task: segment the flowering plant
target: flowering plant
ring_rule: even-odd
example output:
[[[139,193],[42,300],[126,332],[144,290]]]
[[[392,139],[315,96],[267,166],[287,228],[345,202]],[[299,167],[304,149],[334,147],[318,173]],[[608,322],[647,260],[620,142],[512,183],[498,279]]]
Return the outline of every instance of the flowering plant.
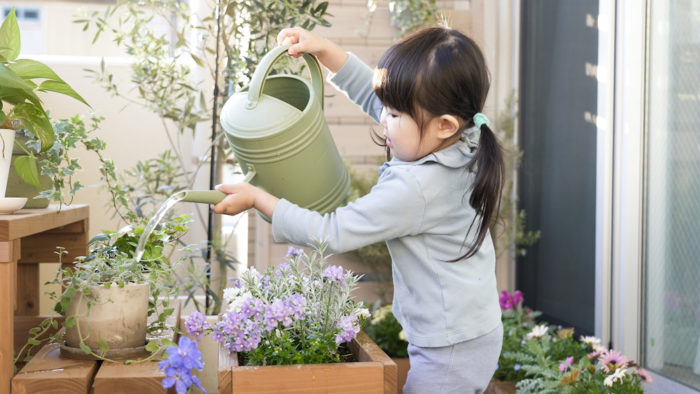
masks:
[[[391,357],[408,357],[407,347],[408,345],[402,328],[400,324],[396,319],[392,312],[392,305],[390,304],[375,309],[372,315],[372,319],[365,329],[366,332],[379,347]]]
[[[175,387],[177,393],[182,394],[187,392],[191,386],[196,386],[206,394],[206,390],[202,386],[198,377],[192,374],[192,369],[202,370],[204,365],[201,353],[198,349],[196,343],[185,336],[181,336],[177,346],[172,346],[167,348],[168,359],[159,362],[159,369],[163,370],[166,376],[161,383],[164,388]]]
[[[500,380],[516,381],[518,393],[643,393],[641,381],[651,382],[651,376],[638,365],[616,351],[602,346],[598,338],[581,336],[578,341],[574,339],[574,329],[538,324],[533,318],[540,314],[522,307],[523,297],[519,291],[512,294],[503,291],[501,298],[504,328],[504,343],[498,369],[493,377]]]
[[[523,306],[524,298],[522,292],[516,291],[512,294],[504,290],[501,293],[499,300],[501,308],[504,333],[501,355],[499,359],[498,368],[494,374],[494,379],[513,382],[521,380],[525,378],[525,371],[521,369],[522,365],[511,358],[505,357],[512,352],[519,351],[522,345],[523,339],[536,324],[535,319],[540,313]]]
[[[196,340],[208,333],[230,351],[242,353],[242,360],[247,365],[277,365],[340,362],[342,357],[341,345],[352,340],[359,331],[362,322],[370,313],[349,296],[360,278],[338,266],[327,265],[324,254],[324,246],[320,245],[308,255],[301,249],[290,248],[288,255],[289,261],[274,268],[269,268],[263,275],[253,268],[244,271],[234,285],[224,291],[224,307],[227,311],[222,314],[218,323],[211,327],[200,313],[196,312],[189,316],[185,324],[187,330]]]

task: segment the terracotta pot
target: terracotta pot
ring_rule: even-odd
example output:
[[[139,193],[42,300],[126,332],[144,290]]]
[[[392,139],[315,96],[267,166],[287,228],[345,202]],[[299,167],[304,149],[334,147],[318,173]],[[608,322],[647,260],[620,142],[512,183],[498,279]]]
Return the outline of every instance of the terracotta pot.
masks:
[[[516,383],[508,381],[492,380],[487,388],[484,392],[484,394],[512,394],[516,393]]]
[[[397,391],[399,394],[403,392],[402,389],[405,384],[407,379],[407,375],[410,368],[410,362],[408,357],[397,358],[393,357],[392,359],[397,365],[398,370],[397,371]]]
[[[364,332],[360,332],[349,345],[358,362],[352,362],[325,364],[314,364],[279,366],[239,366],[235,354],[226,361],[219,360],[219,393],[297,393],[318,392],[329,393],[337,392],[358,393],[397,393],[397,366]],[[230,367],[225,366],[226,362],[230,363]]]
[[[100,354],[98,342],[102,338],[111,350],[137,348],[144,346],[146,341],[146,333],[148,302],[150,293],[148,284],[129,284],[120,289],[116,284],[107,289],[103,286],[94,286],[90,288],[98,297],[97,304],[88,307],[88,296],[77,294],[72,298],[72,302],[67,311],[66,317],[75,316],[77,324],[72,327],[66,329],[65,341],[67,346],[77,348],[81,345],[78,333],[78,326],[86,344],[97,353]]]

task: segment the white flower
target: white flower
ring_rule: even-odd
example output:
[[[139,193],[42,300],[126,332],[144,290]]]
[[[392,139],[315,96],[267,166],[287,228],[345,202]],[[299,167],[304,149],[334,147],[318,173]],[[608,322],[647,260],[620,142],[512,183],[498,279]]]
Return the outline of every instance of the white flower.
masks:
[[[540,338],[544,336],[547,332],[548,331],[548,327],[547,326],[543,324],[544,325],[537,325],[533,328],[531,332],[526,335],[526,339]]]
[[[580,338],[581,342],[585,343],[593,348],[600,345],[601,341],[599,338],[592,336],[581,336]]]
[[[406,341],[406,337],[404,331],[405,330],[401,330],[399,334],[398,335],[399,339]]]
[[[225,303],[229,303],[239,296],[242,290],[238,288],[234,287],[230,287],[232,288],[225,288],[223,292],[223,298]]]
[[[239,294],[236,297],[230,301],[229,302],[228,312],[240,312],[242,306],[245,302],[247,300],[253,297],[249,290]]]
[[[613,383],[619,380],[623,379],[627,371],[627,369],[623,368],[619,368],[612,374],[608,376],[604,379],[604,384],[607,386],[612,387]]]
[[[368,309],[366,308],[359,308],[358,313],[357,311],[357,316],[365,319],[370,317],[371,315]]]

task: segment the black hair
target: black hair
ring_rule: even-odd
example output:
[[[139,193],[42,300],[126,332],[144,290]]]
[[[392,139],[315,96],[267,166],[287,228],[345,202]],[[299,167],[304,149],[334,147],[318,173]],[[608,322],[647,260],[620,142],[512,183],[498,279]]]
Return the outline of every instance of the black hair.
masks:
[[[473,116],[483,110],[490,84],[489,74],[484,57],[477,44],[471,39],[458,31],[448,28],[436,27],[419,31],[392,45],[382,56],[377,66],[377,75],[374,82],[374,92],[385,106],[410,115],[419,126],[422,134],[426,116],[440,116],[446,114],[455,116],[464,121],[457,133],[474,126]],[[471,194],[469,202],[477,213],[466,234],[471,233],[472,226],[478,222],[476,239],[464,255],[454,260],[456,261],[473,256],[482,244],[492,223],[496,220],[500,205],[500,197],[505,177],[505,167],[501,148],[492,130],[485,124],[480,127],[479,146],[467,166],[470,171],[476,170],[475,180],[470,188]]]

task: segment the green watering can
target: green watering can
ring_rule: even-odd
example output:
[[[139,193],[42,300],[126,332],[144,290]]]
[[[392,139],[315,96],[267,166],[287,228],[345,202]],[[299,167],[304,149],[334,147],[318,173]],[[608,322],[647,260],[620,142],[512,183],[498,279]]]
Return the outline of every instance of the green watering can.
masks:
[[[343,202],[350,189],[350,178],[332,138],[323,113],[324,83],[320,65],[314,56],[305,53],[304,57],[311,74],[311,82],[294,75],[278,75],[268,76],[273,64],[286,54],[289,45],[274,48],[264,56],[255,72],[248,88],[236,93],[227,100],[221,112],[221,125],[237,159],[246,176],[244,181],[260,187],[275,196],[286,199],[302,207],[323,213],[332,211]],[[216,204],[227,195],[217,190],[196,191],[182,191],[182,201]]]

